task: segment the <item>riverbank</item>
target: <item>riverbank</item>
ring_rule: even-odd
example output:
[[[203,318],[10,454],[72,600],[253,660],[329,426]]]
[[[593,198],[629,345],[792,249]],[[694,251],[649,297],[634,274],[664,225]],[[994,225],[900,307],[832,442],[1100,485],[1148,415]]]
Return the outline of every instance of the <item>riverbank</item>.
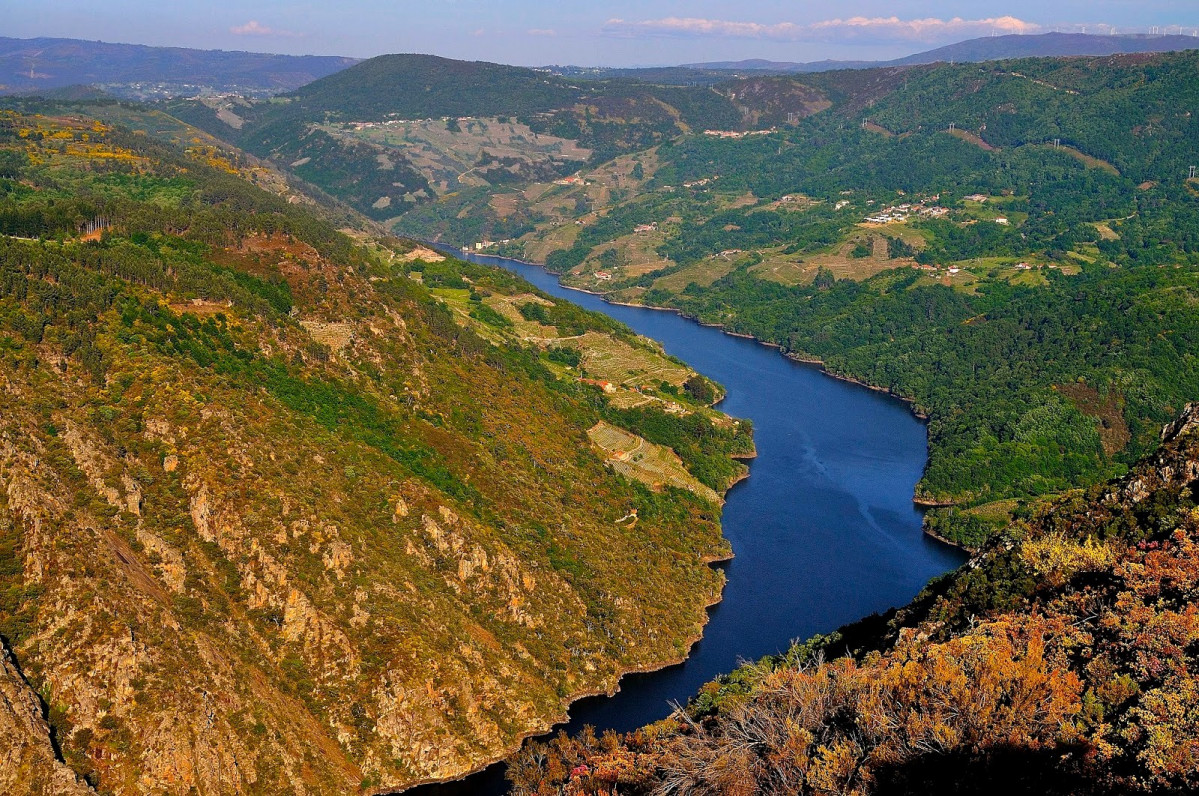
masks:
[[[478,254],[474,256],[484,259],[508,260],[532,268],[537,268],[554,277],[561,288],[597,297],[608,305],[671,313],[707,328],[717,329],[722,333],[735,338],[750,340],[762,346],[779,351],[785,357],[800,364],[813,367],[825,376],[879,393],[902,402],[907,406],[912,415],[923,423],[927,423],[931,417],[911,398],[896,394],[891,390],[855,377],[829,369],[825,361],[785,351],[780,344],[764,340],[753,335],[730,330],[723,324],[705,322],[676,308],[613,300],[609,294],[570,285],[562,281],[561,275],[551,271],[544,265],[514,258],[495,255]],[[920,497],[918,483],[911,498],[913,504],[923,509],[946,508],[957,504],[953,501],[941,501]],[[968,553],[970,549],[932,532],[923,522],[922,531],[931,538]],[[747,473],[732,483],[730,487],[748,477]]]
[[[609,298],[610,294],[571,285],[562,281],[562,276],[548,269],[545,265],[510,257],[477,253],[468,253],[472,256],[482,259],[506,260],[533,268],[541,269],[555,277],[563,289],[598,297],[609,305],[672,313],[706,328],[714,328],[732,337],[751,340],[763,346],[780,351],[786,357],[801,364],[816,366],[824,375],[874,391],[882,393],[908,404],[913,415],[922,421],[928,421],[930,416],[916,404],[915,400],[895,393],[888,389],[845,374],[830,370],[825,362],[817,358],[809,358],[783,351],[782,345],[746,333],[731,331],[724,324],[705,322],[676,308],[648,304],[619,301]],[[453,251],[453,249],[442,244],[429,244],[436,246]],[[954,505],[953,503],[935,505]],[[923,505],[913,498],[919,505]]]
[[[927,423],[931,417],[911,398],[896,394],[891,390],[828,368],[826,361],[785,351],[780,344],[767,341],[750,334],[730,330],[723,324],[705,322],[676,308],[638,303],[618,301],[610,298],[610,294],[578,287],[563,282],[561,276],[549,270],[545,265],[508,257],[481,254],[475,256],[485,259],[509,260],[531,268],[537,268],[554,277],[561,288],[597,297],[608,305],[671,313],[704,327],[716,329],[726,335],[736,338],[750,340],[764,347],[780,351],[784,357],[803,365],[813,367],[825,376],[879,393],[902,402],[907,406],[912,415],[923,423]],[[936,500],[920,496],[918,483],[911,498],[913,504],[923,509],[946,508],[957,505],[955,501]],[[928,537],[967,553],[973,552],[968,548],[945,538],[931,531],[926,524],[922,522],[922,530]],[[732,483],[730,487],[748,477],[747,473]]]
[[[471,779],[501,766],[531,739],[548,738],[559,728],[571,722],[570,710],[578,703],[599,697],[613,697],[621,692],[621,686],[629,677],[652,674],[685,664],[694,649],[703,639],[704,631],[711,622],[713,609],[721,604],[728,581],[726,576],[719,592],[714,599],[703,605],[704,617],[697,632],[685,640],[685,650],[680,654],[661,661],[620,670],[610,688],[579,692],[564,699],[559,717],[540,729],[527,732],[498,756],[488,759],[469,770],[449,779],[430,778],[403,786],[400,790],[383,790],[374,792],[374,796],[448,796],[452,793],[457,796],[456,786],[466,785]],[[703,557],[702,564],[717,568],[734,560],[736,554],[730,550],[727,555]],[[723,500],[732,488],[750,476],[747,470],[719,494]],[[461,792],[475,794],[474,790]]]
[[[476,257],[483,259],[508,260],[525,266],[541,269],[555,277],[563,289],[598,297],[609,305],[672,313],[706,328],[712,328],[732,337],[751,340],[762,346],[780,351],[787,358],[801,364],[814,366],[826,376],[887,395],[908,405],[912,414],[924,423],[931,418],[913,399],[895,393],[889,389],[830,369],[822,359],[810,358],[784,351],[782,345],[745,333],[729,330],[724,324],[705,322],[676,308],[648,304],[619,301],[609,298],[610,294],[570,285],[562,281],[562,277],[541,264],[510,257],[471,253]],[[934,507],[956,505],[953,503],[927,503],[914,496],[912,501],[918,505]]]
[[[570,705],[567,733],[591,724],[598,731],[626,732],[667,717],[673,703],[684,703],[714,678],[735,669],[739,662],[786,651],[795,638],[808,638],[908,602],[932,578],[962,563],[962,555],[922,534],[920,514],[911,499],[926,462],[927,429],[907,406],[876,390],[864,390],[777,353],[778,347],[692,321],[677,310],[609,301],[601,294],[560,285],[556,276],[533,264],[500,257],[471,255],[466,259],[509,268],[545,293],[608,315],[658,343],[666,352],[727,389],[719,409],[754,423],[755,455],[751,476],[726,490],[721,525],[736,557],[723,565],[727,578],[718,602],[711,606],[699,640],[675,658],[681,665],[665,662],[650,673],[630,673],[618,679],[614,695],[580,700]],[[506,793],[500,765],[456,785],[422,791],[419,796]]]

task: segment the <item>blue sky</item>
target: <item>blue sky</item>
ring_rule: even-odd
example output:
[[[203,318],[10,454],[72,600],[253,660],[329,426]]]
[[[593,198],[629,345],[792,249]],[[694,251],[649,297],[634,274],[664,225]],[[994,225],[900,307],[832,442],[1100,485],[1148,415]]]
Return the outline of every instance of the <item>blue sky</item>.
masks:
[[[762,57],[776,60],[867,59],[896,57],[967,38],[995,33],[1037,33],[1051,30],[1145,32],[1155,27],[1171,32],[1199,33],[1199,0],[1014,0],[989,4],[959,0],[841,0],[837,2],[802,0],[652,0],[600,2],[533,0],[327,0],[318,3],[289,0],[242,0],[235,2],[149,0],[52,0],[36,4],[0,0],[0,35],[19,37],[54,36],[121,42],[303,54],[332,54],[364,57],[393,52],[428,52],[451,57],[519,64],[652,65]]]

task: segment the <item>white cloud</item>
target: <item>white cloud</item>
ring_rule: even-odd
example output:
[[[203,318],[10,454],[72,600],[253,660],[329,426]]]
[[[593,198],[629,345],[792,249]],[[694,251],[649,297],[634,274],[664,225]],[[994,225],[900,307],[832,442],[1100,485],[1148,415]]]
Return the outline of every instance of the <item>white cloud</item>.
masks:
[[[823,21],[808,26],[813,33],[829,33],[835,35],[854,35],[860,33],[878,34],[899,39],[927,40],[953,35],[982,35],[992,32],[1003,34],[1025,34],[1040,31],[1040,25],[1009,16],[971,20],[958,17],[946,20],[934,18],[903,20],[893,16],[886,18],[856,17]]]
[[[536,36],[552,37],[558,35],[555,29],[544,29],[534,28],[526,31],[527,35]]]
[[[696,18],[669,17],[661,19],[632,22],[619,19],[611,19],[604,26],[605,32],[627,36],[650,35],[670,35],[686,37],[714,36],[748,38],[772,38],[789,39],[797,36],[805,28],[792,23],[767,24]]]
[[[788,41],[868,40],[873,41],[931,41],[953,37],[981,36],[994,32],[1002,34],[1023,34],[1040,32],[1040,25],[1009,16],[972,20],[955,17],[951,19],[930,18],[905,20],[897,17],[858,17],[832,19],[806,24],[786,22],[772,24],[699,18],[669,17],[655,20],[631,21],[611,19],[604,26],[604,31],[611,35],[627,37],[649,36],[749,38]]]
[[[263,25],[256,20],[251,20],[242,25],[233,26],[229,29],[232,34],[240,36],[271,36],[294,37],[300,35],[291,31],[276,29]]]

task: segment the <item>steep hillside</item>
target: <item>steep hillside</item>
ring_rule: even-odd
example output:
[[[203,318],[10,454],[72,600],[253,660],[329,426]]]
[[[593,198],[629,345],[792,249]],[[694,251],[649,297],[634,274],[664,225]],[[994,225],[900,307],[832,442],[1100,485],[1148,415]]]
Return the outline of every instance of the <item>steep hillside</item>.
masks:
[[[538,140],[541,135],[563,140],[566,148],[587,150],[587,161],[598,163],[624,152],[644,149],[701,126],[738,126],[743,115],[725,96],[706,87],[663,86],[625,80],[574,81],[543,71],[479,62],[465,62],[424,55],[393,55],[374,58],[307,86],[293,94],[264,104],[228,99],[180,102],[170,106],[173,114],[264,157],[271,157],[303,178],[345,200],[365,214],[380,221],[393,221],[414,208],[477,185],[486,152],[457,172],[446,173],[410,156],[404,138],[372,136],[374,130],[404,135],[403,125],[424,121],[443,128],[451,136],[434,149],[435,159],[458,160],[462,149],[453,137],[471,122],[500,126],[514,123],[527,132],[528,149],[518,147],[494,181],[483,178],[484,186],[505,186],[567,175],[581,164],[576,158],[556,158],[549,171],[521,166],[546,162]]]
[[[671,718],[626,736],[564,738],[525,750],[510,769],[518,794],[781,793],[1183,793],[1199,787],[1195,710],[1199,707],[1196,602],[1199,597],[1199,406],[1193,405],[1164,431],[1161,447],[1117,481],[1075,494],[1018,521],[961,570],[936,583],[889,621],[876,619],[797,646],[785,656],[752,664],[703,688],[690,704]]]
[[[108,43],[58,38],[17,39],[0,37],[0,93],[36,92],[76,85],[93,85],[119,96],[137,99],[147,99],[196,94],[204,89],[221,92],[234,92],[256,96],[290,91],[355,64],[359,59],[328,56],[295,56]]]
[[[709,563],[728,556],[713,496],[744,472],[729,456],[753,452],[747,428],[706,408],[719,390],[619,325],[542,296],[512,275],[458,262],[394,239],[353,241],[301,206],[253,188],[238,154],[203,145],[178,149],[83,116],[45,108],[41,115],[6,112],[0,119],[0,509],[0,725],[5,793],[60,793],[92,786],[102,793],[355,793],[388,790],[426,779],[462,775],[560,718],[569,699],[613,688],[620,673],[677,660],[697,636],[723,581]],[[595,429],[619,425],[664,464],[655,469],[605,446]],[[645,386],[621,367],[659,373],[659,382]]]

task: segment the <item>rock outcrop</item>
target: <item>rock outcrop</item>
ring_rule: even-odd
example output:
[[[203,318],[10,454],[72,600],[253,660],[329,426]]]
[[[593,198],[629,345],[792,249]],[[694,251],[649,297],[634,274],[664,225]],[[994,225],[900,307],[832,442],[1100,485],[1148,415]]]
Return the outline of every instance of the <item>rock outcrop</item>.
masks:
[[[0,644],[0,792],[13,796],[82,796],[96,793],[59,759],[54,748],[50,728],[43,715],[41,701],[24,679],[6,646]]]

